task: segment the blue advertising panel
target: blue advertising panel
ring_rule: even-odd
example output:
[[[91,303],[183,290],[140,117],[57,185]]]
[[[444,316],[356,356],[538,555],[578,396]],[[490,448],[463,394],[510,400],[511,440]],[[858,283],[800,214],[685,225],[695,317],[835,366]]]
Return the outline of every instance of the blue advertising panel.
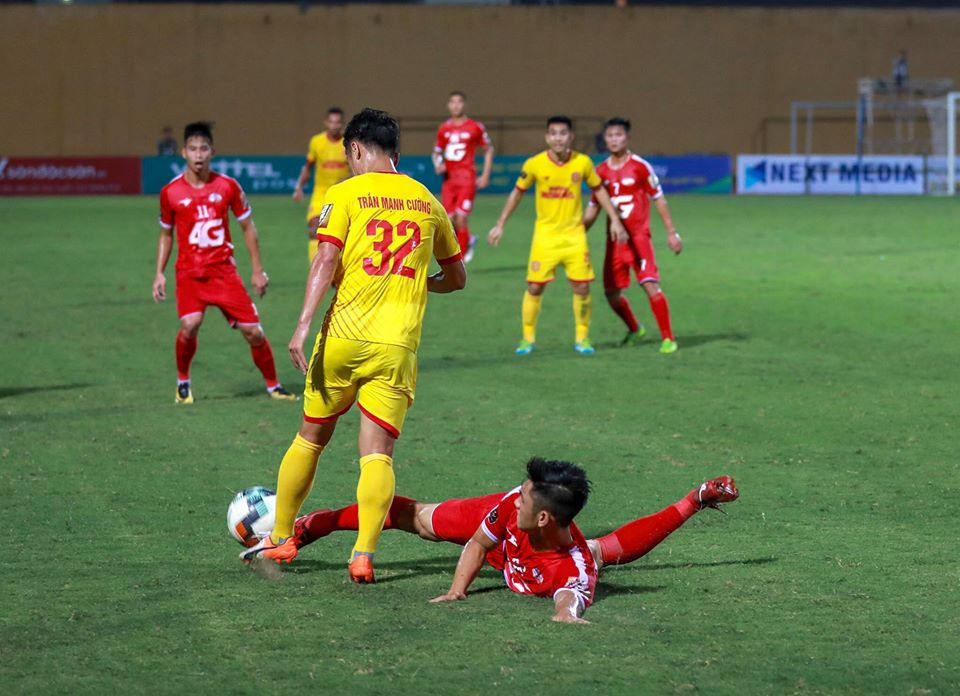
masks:
[[[303,156],[242,155],[238,156],[227,155],[214,157],[212,164],[213,170],[237,179],[248,194],[292,194],[304,160]],[[173,156],[144,157],[142,168],[142,191],[146,194],[156,194],[173,178],[184,171],[185,162],[182,158]],[[310,191],[311,181],[305,190]]]
[[[737,192],[741,194],[801,194],[854,195],[858,194],[881,195],[919,195],[924,193],[924,164],[922,156],[875,155],[871,156],[841,155],[739,155],[738,162]]]
[[[303,156],[247,155],[216,156],[211,166],[214,170],[237,179],[248,194],[290,194],[294,188],[304,161]],[[731,193],[731,162],[728,156],[676,156],[646,158],[655,169],[666,193],[684,192]],[[144,157],[142,167],[142,189],[144,194],[155,194],[173,178],[183,172],[185,165],[183,158],[171,156],[167,157]],[[502,155],[495,158],[491,174],[490,185],[480,193],[506,195],[512,190],[527,156],[519,155]],[[435,173],[431,157],[424,155],[401,156],[398,169],[421,182],[438,195],[442,182],[441,177]],[[477,160],[478,173],[482,168],[482,160]],[[312,182],[312,176],[305,190],[309,193]],[[602,156],[596,156],[595,162],[602,161]]]

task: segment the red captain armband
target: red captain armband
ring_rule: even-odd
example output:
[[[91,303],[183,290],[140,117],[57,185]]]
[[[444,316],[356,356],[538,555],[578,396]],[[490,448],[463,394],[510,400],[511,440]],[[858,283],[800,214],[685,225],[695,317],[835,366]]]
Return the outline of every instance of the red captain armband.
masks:
[[[438,264],[442,266],[448,265],[456,262],[462,260],[462,252],[457,252],[456,254],[446,259],[438,260]]]
[[[319,243],[320,242],[324,242],[332,244],[342,251],[344,247],[343,241],[338,238],[334,236],[322,234],[318,232],[316,236]]]

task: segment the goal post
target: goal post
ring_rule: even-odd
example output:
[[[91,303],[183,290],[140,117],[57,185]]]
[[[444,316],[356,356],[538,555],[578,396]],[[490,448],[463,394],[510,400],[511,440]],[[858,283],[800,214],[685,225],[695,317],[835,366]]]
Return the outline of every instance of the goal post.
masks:
[[[958,155],[957,146],[957,129],[958,101],[960,101],[960,91],[950,91],[939,97],[924,100],[930,126],[931,144],[930,153],[927,159],[927,192],[931,194],[952,196],[957,194],[958,179],[957,174]]]

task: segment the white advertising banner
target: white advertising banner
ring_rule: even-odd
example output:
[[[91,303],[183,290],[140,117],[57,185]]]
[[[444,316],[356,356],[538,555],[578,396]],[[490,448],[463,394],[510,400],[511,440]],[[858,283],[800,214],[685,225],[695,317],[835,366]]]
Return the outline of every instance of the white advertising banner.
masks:
[[[889,156],[875,155],[858,157],[854,155],[738,155],[737,160],[737,193],[742,194],[901,195],[922,195],[924,191],[924,162],[922,156]]]

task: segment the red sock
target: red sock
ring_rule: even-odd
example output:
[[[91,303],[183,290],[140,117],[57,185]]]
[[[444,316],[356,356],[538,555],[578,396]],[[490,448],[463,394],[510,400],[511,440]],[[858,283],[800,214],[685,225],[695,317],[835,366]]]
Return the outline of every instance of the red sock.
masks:
[[[669,339],[673,340],[674,336],[672,332],[669,305],[666,297],[661,291],[649,298],[650,306],[658,325],[662,339]]]
[[[677,529],[698,510],[698,504],[692,499],[692,492],[688,496],[656,513],[629,523],[609,534],[598,539],[600,545],[602,558],[605,565],[619,565],[632,562],[645,555]]]
[[[464,224],[464,226],[455,230],[462,255],[468,251],[470,234],[468,226]]]
[[[251,344],[250,348],[253,361],[261,372],[265,380],[267,388],[271,389],[275,387],[279,384],[277,379],[276,368],[271,346],[265,336],[261,343],[255,345]]]
[[[177,333],[175,344],[176,361],[179,381],[189,381],[189,377],[190,366],[197,349],[197,336],[187,337],[182,330]]]
[[[639,330],[639,324],[633,312],[631,305],[625,296],[621,295],[616,298],[607,298],[611,307],[623,321],[631,332],[635,332]]]
[[[321,510],[308,514],[306,521],[307,537],[311,542],[324,537],[335,531],[358,530],[358,505],[354,504],[337,510]],[[394,529],[393,517],[398,513],[416,502],[412,499],[400,496],[395,496],[385,521],[383,529]]]

